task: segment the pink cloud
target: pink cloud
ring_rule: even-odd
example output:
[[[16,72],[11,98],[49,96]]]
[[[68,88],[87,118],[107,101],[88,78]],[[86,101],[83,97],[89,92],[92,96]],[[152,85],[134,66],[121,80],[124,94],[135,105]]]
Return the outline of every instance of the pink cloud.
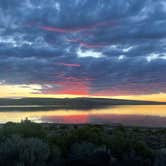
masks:
[[[43,30],[54,32],[61,33],[69,33],[78,32],[87,31],[98,28],[99,27],[104,27],[113,25],[113,22],[111,21],[102,21],[104,22],[99,22],[95,24],[81,27],[66,28],[62,28],[53,26],[48,26],[46,25],[38,27]]]
[[[72,67],[80,67],[82,65],[78,64],[68,63],[58,62],[60,63],[56,63],[63,66]]]

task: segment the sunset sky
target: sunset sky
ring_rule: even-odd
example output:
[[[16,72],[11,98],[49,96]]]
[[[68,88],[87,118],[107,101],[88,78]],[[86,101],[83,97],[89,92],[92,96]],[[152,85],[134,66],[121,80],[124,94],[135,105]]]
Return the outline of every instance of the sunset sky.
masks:
[[[131,99],[147,100],[166,101],[166,0],[65,0],[0,0],[0,97],[77,97],[81,96],[98,97],[107,97]]]

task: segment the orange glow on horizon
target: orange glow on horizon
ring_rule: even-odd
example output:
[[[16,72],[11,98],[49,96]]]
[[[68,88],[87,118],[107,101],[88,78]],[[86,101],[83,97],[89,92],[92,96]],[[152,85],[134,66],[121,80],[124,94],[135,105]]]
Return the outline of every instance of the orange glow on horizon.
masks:
[[[89,87],[88,83],[77,81],[76,80],[74,84],[70,82],[72,81],[65,81],[67,82],[59,83],[59,84],[63,85],[62,89],[53,93],[53,92],[42,93],[38,93],[42,90],[42,87],[41,86],[37,84],[29,85],[0,85],[0,98],[12,98],[31,97],[38,97],[45,98],[43,97],[54,98],[67,98],[84,97],[88,97],[107,98],[123,99],[138,100],[157,101],[161,101],[166,102],[166,93],[151,94],[143,95],[120,95],[116,96],[114,95],[110,96],[106,95],[101,95],[89,94]]]

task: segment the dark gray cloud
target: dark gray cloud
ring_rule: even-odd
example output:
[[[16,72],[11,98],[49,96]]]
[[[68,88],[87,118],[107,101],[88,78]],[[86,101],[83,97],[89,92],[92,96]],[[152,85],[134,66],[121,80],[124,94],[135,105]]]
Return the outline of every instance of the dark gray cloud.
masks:
[[[166,72],[166,22],[165,18],[166,14],[166,2],[163,0],[128,0],[124,1],[118,0],[115,1],[111,0],[47,0],[11,0],[0,0],[0,79],[0,83],[9,84],[41,84],[43,88],[41,93],[71,93],[78,94],[78,90],[82,94],[101,94],[112,95],[135,94],[145,94],[166,92],[166,80],[165,76]]]

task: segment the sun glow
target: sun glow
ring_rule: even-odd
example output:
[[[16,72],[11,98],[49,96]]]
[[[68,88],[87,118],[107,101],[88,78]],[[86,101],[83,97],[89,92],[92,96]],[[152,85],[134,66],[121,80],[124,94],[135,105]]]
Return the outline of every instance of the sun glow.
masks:
[[[77,93],[79,94],[66,93],[69,91],[64,91],[64,93],[58,93],[58,91],[52,94],[51,93],[46,94],[42,93],[42,86],[38,84],[31,84],[27,85],[0,85],[0,98],[10,98],[29,97],[42,97],[42,98],[46,97],[55,98],[66,98],[85,97],[89,97],[106,98],[125,99],[135,100],[139,100],[156,101],[166,101],[166,93],[151,94],[145,95],[136,95],[114,96],[107,96],[99,95],[95,96],[95,94],[91,95],[89,92],[89,94]]]

